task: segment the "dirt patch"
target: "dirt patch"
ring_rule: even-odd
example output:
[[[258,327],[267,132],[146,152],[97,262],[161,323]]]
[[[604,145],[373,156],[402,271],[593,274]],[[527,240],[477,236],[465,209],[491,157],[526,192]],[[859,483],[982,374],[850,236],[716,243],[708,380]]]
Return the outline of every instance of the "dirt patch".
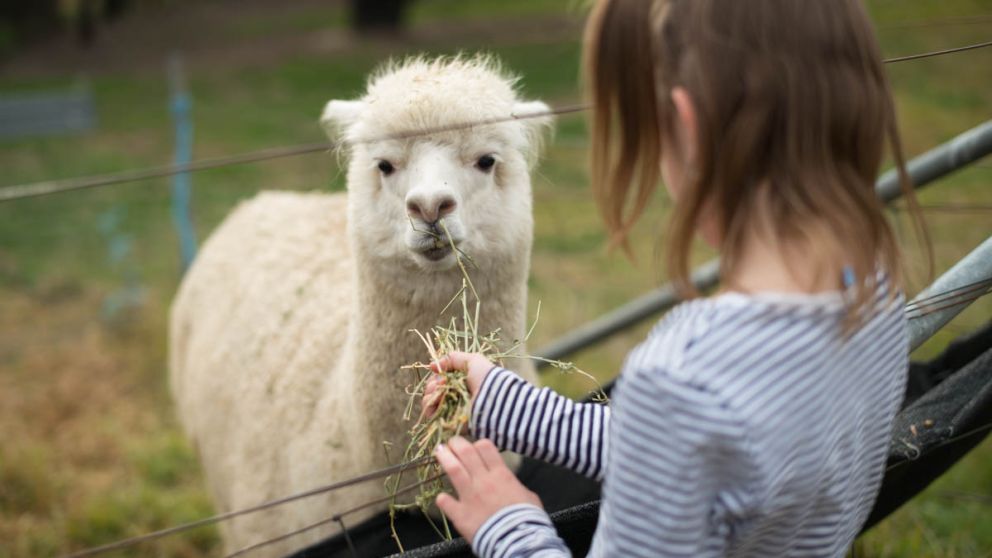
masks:
[[[101,293],[72,286],[51,285],[45,288],[0,290],[0,357],[4,369],[0,379],[0,539],[11,543],[3,555],[26,556],[59,554],[137,531],[148,531],[159,525],[209,513],[194,458],[176,428],[166,390],[161,307],[149,307],[135,315],[126,329],[117,329],[99,321]],[[177,555],[197,555],[215,545],[215,538],[208,535],[198,540],[182,540],[172,543]],[[144,517],[135,515],[135,508],[148,507],[148,485],[163,477],[173,502],[164,497],[151,501],[158,507]]]

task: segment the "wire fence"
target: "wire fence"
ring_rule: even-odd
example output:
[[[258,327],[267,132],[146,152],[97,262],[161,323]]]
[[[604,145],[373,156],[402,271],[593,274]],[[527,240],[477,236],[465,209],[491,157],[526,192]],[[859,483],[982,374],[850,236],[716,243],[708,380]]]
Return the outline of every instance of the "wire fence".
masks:
[[[992,292],[992,276],[966,285],[930,296],[916,299],[906,305],[905,312],[908,320],[919,319],[939,311],[968,304]]]
[[[919,319],[946,309],[967,305],[992,292],[992,276],[984,279],[953,289],[930,296],[916,299],[906,305],[905,312],[908,320]]]
[[[992,41],[988,41],[986,42],[948,49],[898,57],[885,60],[885,63],[894,63],[927,58],[965,51],[978,49],[992,46]]]
[[[228,512],[138,536],[91,548],[70,554],[65,558],[83,558],[134,546],[143,543],[236,518],[245,515],[269,509],[314,496],[331,492],[373,480],[381,479],[396,474],[430,463],[433,458],[423,457],[355,477],[318,487],[296,494],[258,504],[250,507]]]
[[[393,494],[361,504],[322,520],[310,524],[294,531],[271,538],[249,546],[228,555],[224,558],[233,558],[287,539],[331,523],[338,523],[348,542],[349,547],[354,558],[358,557],[349,536],[347,529],[343,522],[343,518],[368,508],[394,500],[396,496],[408,493],[428,484],[438,480],[445,476],[444,474],[436,474],[418,482],[413,483],[398,490]]]
[[[548,110],[473,121],[404,132],[384,136],[367,138],[345,142],[323,142],[270,148],[246,153],[198,160],[185,164],[173,164],[101,175],[40,182],[10,186],[0,189],[0,203],[79,190],[169,176],[182,173],[193,172],[321,152],[326,153],[331,152],[343,146],[391,140],[397,141],[507,122],[575,113],[587,109],[586,105],[569,105]]]

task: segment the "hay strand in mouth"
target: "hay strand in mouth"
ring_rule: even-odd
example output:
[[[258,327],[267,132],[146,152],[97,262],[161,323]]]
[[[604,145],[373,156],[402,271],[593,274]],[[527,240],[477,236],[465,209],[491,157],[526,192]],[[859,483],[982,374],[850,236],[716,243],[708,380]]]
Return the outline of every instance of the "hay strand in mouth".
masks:
[[[499,366],[508,358],[541,361],[564,373],[580,375],[592,381],[595,386],[593,400],[605,403],[609,401],[596,379],[571,363],[518,354],[535,329],[539,318],[541,306],[538,302],[535,318],[523,339],[514,339],[505,349],[498,329],[480,335],[481,300],[470,278],[466,263],[475,268],[474,260],[457,247],[442,219],[439,223],[444,235],[417,229],[411,220],[414,230],[434,237],[436,244],[447,240],[462,275],[462,285],[443,309],[439,318],[451,309],[460,307],[460,318],[453,317],[444,325],[436,325],[427,332],[411,330],[421,340],[430,358],[427,363],[419,362],[401,367],[414,373],[413,383],[405,389],[408,398],[403,417],[406,421],[416,420],[409,431],[410,439],[402,458],[404,462],[433,455],[434,449],[454,437],[468,432],[471,409],[471,394],[467,384],[467,370],[452,370],[436,373],[440,377],[435,389],[436,409],[430,417],[423,411],[416,413],[418,403],[424,396],[428,382],[435,373],[430,365],[453,352],[478,353]],[[453,538],[446,517],[440,511],[441,525],[436,524],[431,513],[435,498],[444,490],[440,465],[433,460],[415,469],[417,480],[424,483],[412,503],[402,504],[395,500],[402,480],[403,472],[386,479],[386,492],[392,496],[389,508],[391,533],[400,551],[405,551],[395,529],[396,512],[418,508],[443,540]]]

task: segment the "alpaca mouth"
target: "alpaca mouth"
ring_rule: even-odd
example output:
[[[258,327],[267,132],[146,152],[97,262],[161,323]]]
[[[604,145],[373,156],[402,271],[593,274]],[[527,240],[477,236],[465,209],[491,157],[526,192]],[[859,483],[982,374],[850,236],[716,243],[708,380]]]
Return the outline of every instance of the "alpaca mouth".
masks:
[[[452,247],[446,245],[429,248],[420,252],[421,255],[432,262],[436,262],[442,260],[452,253]]]
[[[462,239],[457,236],[450,236],[441,231],[431,232],[433,233],[420,236],[417,240],[411,243],[410,248],[413,252],[431,264],[438,264],[449,258],[456,250]]]

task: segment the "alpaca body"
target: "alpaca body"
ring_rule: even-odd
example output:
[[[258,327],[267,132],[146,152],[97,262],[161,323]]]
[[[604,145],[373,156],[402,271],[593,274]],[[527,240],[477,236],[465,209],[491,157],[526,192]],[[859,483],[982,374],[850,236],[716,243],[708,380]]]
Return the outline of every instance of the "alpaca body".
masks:
[[[400,367],[430,358],[422,343],[410,330],[426,331],[452,317],[440,313],[461,287],[463,277],[453,257],[416,232],[430,225],[430,212],[449,202],[452,208],[442,217],[450,239],[474,260],[469,274],[482,300],[481,330],[499,330],[507,344],[525,335],[526,289],[532,230],[529,160],[532,130],[516,122],[403,142],[358,143],[349,151],[348,194],[263,193],[240,205],[214,232],[188,272],[173,305],[170,328],[171,385],[182,422],[200,454],[209,489],[219,512],[231,511],[372,471],[401,461],[411,424],[402,420],[412,373]],[[442,110],[431,87],[416,88],[425,79],[440,80],[444,90],[475,84],[489,92],[492,115],[519,110],[511,85],[485,61],[452,60],[435,62],[416,60],[374,78],[362,101],[331,101],[323,120],[346,134],[394,131],[373,127],[382,119],[407,128],[430,126],[429,114],[441,125],[459,117],[458,110]],[[381,481],[375,481],[232,520],[221,525],[225,548],[229,552],[300,528],[386,494]],[[262,555],[281,555],[332,534],[337,526],[329,525],[269,547]],[[388,155],[396,171],[385,174],[375,163]],[[491,170],[477,162],[492,152],[500,162]],[[348,517],[351,524],[384,509],[385,505]],[[525,375],[534,374],[529,363],[514,363]],[[401,123],[404,105],[417,114]]]

